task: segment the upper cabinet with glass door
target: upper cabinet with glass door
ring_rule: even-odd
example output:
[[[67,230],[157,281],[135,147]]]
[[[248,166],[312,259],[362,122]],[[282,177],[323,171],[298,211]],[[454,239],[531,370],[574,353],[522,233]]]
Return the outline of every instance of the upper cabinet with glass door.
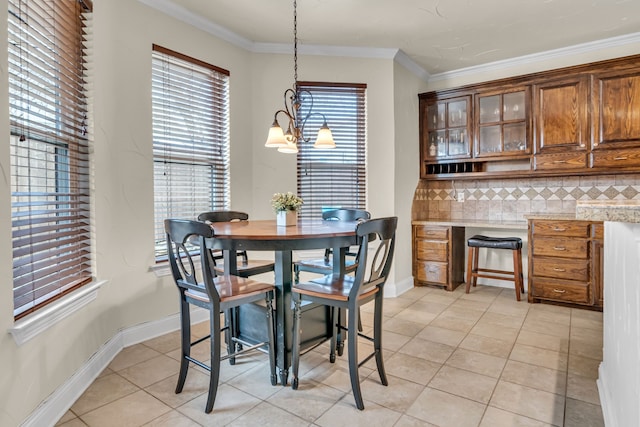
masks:
[[[477,116],[476,125],[477,144],[475,146],[475,157],[481,157],[510,156],[527,155],[531,152],[529,119],[530,97],[528,87],[507,92],[492,92],[477,95],[475,108]]]
[[[423,117],[426,122],[426,138],[422,145],[423,155],[424,160],[431,161],[447,159],[467,158],[471,156],[470,138],[471,124],[470,116],[471,106],[471,96],[465,96],[452,99],[433,102],[427,104],[426,113]]]

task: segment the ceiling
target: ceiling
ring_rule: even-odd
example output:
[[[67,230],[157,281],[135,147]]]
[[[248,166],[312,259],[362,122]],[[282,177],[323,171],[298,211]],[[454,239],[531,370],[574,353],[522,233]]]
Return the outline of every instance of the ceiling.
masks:
[[[297,0],[298,38],[301,49],[310,45],[376,49],[399,49],[430,75],[602,40],[631,35],[640,41],[640,0]],[[140,0],[156,7],[161,4],[183,19],[204,25],[209,24],[228,39],[247,46],[270,44],[291,46],[293,42],[293,0]]]

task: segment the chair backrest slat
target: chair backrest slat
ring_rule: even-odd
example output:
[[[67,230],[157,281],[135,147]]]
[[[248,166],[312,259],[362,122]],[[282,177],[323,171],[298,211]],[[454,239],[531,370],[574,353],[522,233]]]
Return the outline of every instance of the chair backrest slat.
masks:
[[[360,294],[366,292],[375,286],[382,288],[386,282],[391,266],[394,254],[397,223],[397,217],[387,217],[367,220],[359,224],[356,229],[356,233],[360,241],[359,255],[360,259],[355,274],[355,284],[351,290],[350,294],[350,298],[355,298]],[[369,258],[369,242],[376,241],[379,243],[372,259],[370,268],[367,266]]]
[[[212,301],[220,299],[213,281],[213,262],[210,251],[206,248],[206,239],[214,238],[215,234],[211,226],[203,222],[178,219],[166,219],[164,223],[167,239],[167,247],[170,266],[175,283],[179,289],[189,289],[207,293]],[[200,256],[201,272],[201,280],[198,280],[198,273],[195,261],[195,256]]]
[[[323,212],[322,216],[324,220],[355,221],[370,219],[370,214],[367,210],[345,208],[343,209],[338,209],[328,210]]]

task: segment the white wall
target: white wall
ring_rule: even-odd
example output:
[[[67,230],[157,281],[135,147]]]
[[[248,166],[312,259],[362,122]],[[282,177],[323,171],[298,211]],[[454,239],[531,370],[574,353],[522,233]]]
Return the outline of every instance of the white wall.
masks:
[[[393,282],[393,286],[388,286],[385,290],[385,295],[398,295],[413,286],[412,276],[411,211],[415,187],[419,179],[420,164],[419,157],[419,106],[417,94],[424,92],[427,84],[401,65],[395,62],[393,79],[394,85],[394,109],[393,113],[394,133],[394,156],[393,164],[389,163],[388,167],[394,169],[394,198],[395,214],[398,218],[396,255],[394,259],[394,264],[397,273]]]

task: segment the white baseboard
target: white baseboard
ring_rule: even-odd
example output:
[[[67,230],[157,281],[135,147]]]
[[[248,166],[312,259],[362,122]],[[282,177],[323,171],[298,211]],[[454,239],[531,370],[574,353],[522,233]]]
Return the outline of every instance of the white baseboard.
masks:
[[[396,297],[413,288],[413,277],[408,277],[398,282],[385,284],[384,293],[384,297]]]
[[[611,398],[611,394],[609,390],[609,386],[605,370],[603,366],[604,361],[599,364],[599,377],[597,381],[597,384],[604,422],[605,427],[618,427],[618,423],[614,412],[612,409],[613,403]]]
[[[37,407],[21,425],[23,427],[34,427],[53,426],[60,419],[95,380],[98,376],[110,363],[122,349],[132,345],[180,329],[180,323],[179,314],[175,314],[165,318],[133,326],[119,331],[95,353],[64,383],[60,386]],[[193,308],[191,314],[192,323],[197,323],[208,320],[208,311],[200,308]]]

